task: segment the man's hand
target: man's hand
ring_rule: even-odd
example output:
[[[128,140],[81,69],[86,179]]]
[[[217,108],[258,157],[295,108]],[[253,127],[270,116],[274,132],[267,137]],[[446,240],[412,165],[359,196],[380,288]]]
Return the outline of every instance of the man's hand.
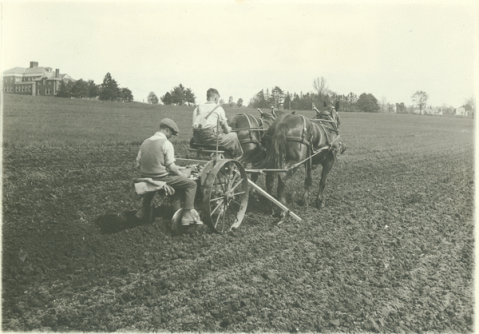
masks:
[[[171,163],[168,167],[169,171],[173,174],[178,176],[182,176],[186,178],[187,176],[180,171],[178,167],[175,163]]]
[[[225,120],[221,122],[222,127],[225,134],[228,134],[232,130],[230,126],[228,125],[226,120]]]

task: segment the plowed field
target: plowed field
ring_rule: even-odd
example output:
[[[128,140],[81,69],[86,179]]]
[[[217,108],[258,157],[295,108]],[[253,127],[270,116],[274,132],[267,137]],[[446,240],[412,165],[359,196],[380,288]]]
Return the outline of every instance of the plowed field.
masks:
[[[250,200],[248,213],[238,231],[225,235],[211,234],[207,228],[179,237],[170,236],[165,228],[169,211],[163,209],[153,224],[142,223],[132,218],[140,203],[128,199],[128,183],[138,173],[132,165],[140,143],[84,143],[58,146],[34,144],[35,132],[32,124],[32,145],[8,145],[4,148],[2,293],[2,330],[96,331],[234,331],[301,332],[318,331],[351,332],[364,331],[383,332],[438,331],[470,332],[473,328],[473,292],[474,240],[473,207],[474,173],[473,120],[448,117],[342,113],[341,136],[349,148],[332,169],[326,189],[326,206],[319,211],[311,205],[308,209],[295,204],[290,207],[303,218],[303,222],[288,221],[279,227],[273,225],[274,219],[264,212],[265,203]],[[175,142],[178,157],[186,153],[186,143]],[[313,196],[317,191],[320,172],[320,167],[314,171]],[[294,186],[301,190],[304,173],[298,172]]]

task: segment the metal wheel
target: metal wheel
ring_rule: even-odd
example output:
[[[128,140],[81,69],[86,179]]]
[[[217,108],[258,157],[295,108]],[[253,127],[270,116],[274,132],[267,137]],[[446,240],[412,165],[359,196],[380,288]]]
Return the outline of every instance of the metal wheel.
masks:
[[[208,174],[204,187],[203,203],[204,211],[203,221],[214,231],[220,233],[227,232],[234,228],[238,228],[242,221],[246,211],[248,200],[248,179],[245,171],[242,165],[238,162],[234,160],[219,160]]]

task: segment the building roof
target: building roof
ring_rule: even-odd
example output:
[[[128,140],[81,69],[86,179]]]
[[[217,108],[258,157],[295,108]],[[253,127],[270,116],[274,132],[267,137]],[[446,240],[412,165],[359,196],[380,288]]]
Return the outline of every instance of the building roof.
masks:
[[[20,74],[24,74],[25,70],[25,68],[20,67],[16,67],[11,69],[10,69],[3,72],[3,74],[4,76],[9,75]]]
[[[3,76],[21,75],[22,76],[41,76],[33,81],[37,81],[45,79],[50,80],[61,80],[65,79],[75,81],[67,74],[59,74],[59,78],[55,78],[56,71],[52,71],[52,67],[38,67],[28,68],[17,67],[10,69],[3,72]]]
[[[35,67],[33,68],[27,68],[25,69],[25,73],[26,75],[30,74],[41,74],[45,72],[45,67]]]

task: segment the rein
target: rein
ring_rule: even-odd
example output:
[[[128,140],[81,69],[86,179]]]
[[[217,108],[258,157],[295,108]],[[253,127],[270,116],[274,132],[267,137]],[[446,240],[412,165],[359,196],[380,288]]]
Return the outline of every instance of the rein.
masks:
[[[331,123],[335,125],[337,128],[337,124],[336,121],[332,120],[316,119],[311,119],[309,120],[314,123],[318,123],[324,128],[322,129],[327,128],[332,131],[333,131],[338,134],[339,134],[339,130],[331,127],[326,126],[323,124],[321,123],[326,122]]]

